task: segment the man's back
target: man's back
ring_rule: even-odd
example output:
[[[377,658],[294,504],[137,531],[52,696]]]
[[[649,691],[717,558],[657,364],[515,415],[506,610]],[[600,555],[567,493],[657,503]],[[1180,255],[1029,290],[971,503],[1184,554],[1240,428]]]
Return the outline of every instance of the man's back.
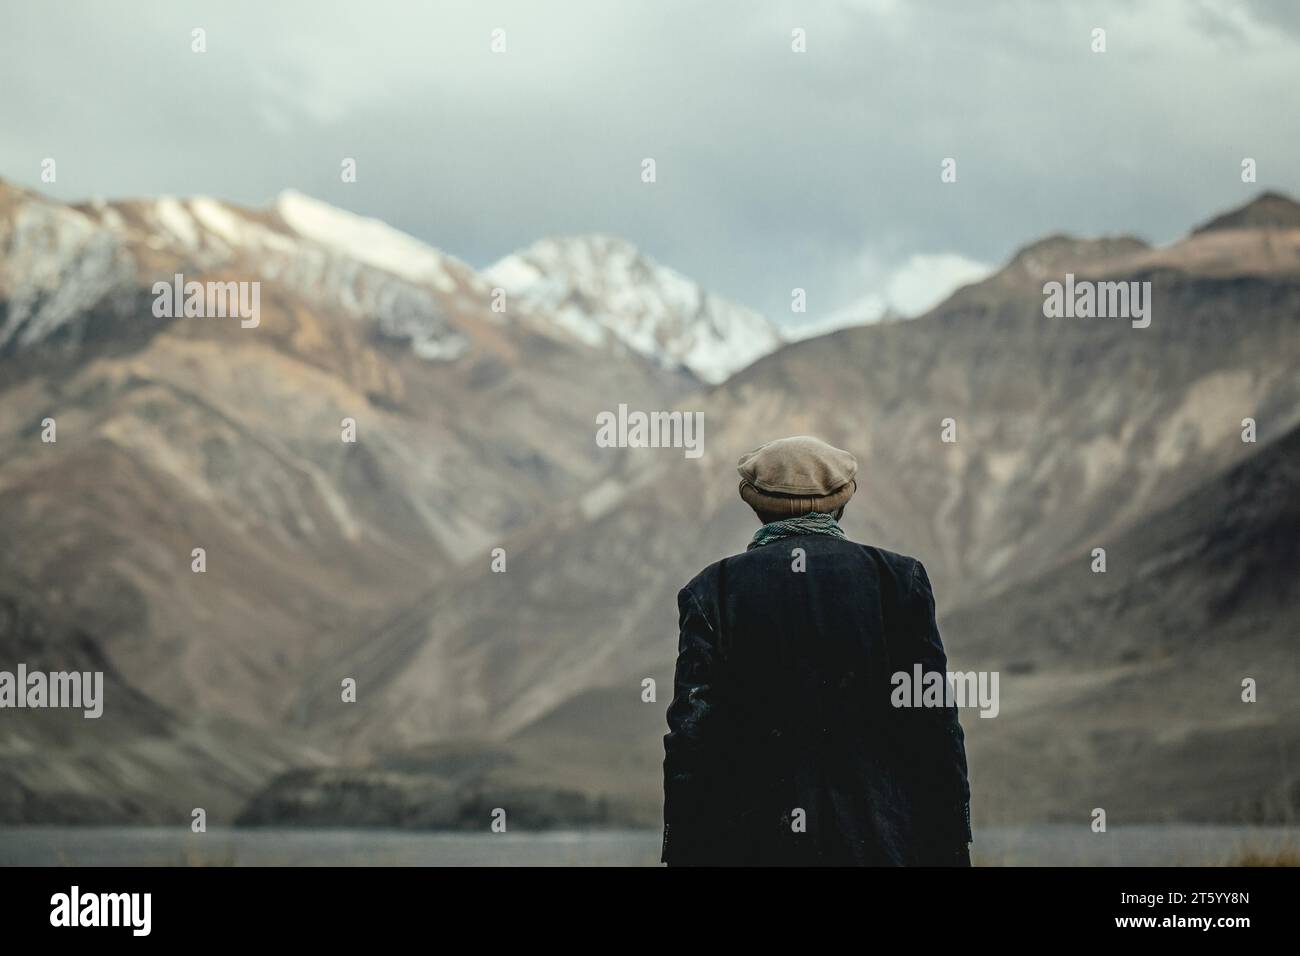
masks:
[[[681,636],[676,685],[666,740],[664,862],[734,864],[902,864],[963,862],[969,838],[968,791],[962,733],[953,707],[900,709],[891,705],[892,674],[947,670],[934,618],[931,589],[923,567],[913,559],[824,534],[803,534],[781,539],[709,566],[679,593]]]

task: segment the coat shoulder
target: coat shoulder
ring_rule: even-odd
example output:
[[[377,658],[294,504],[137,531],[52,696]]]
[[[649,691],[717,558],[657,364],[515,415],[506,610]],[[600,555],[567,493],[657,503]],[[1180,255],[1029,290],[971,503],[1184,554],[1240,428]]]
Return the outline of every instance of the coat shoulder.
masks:
[[[860,545],[865,549],[873,554],[879,562],[889,568],[903,581],[908,581],[918,568],[923,567],[919,559],[911,556],[871,546]]]
[[[696,574],[682,587],[681,592],[688,592],[699,596],[716,591],[723,576],[723,567],[726,563],[735,560],[743,555],[732,555],[714,562],[707,566]]]
[[[702,569],[683,586],[682,591],[694,594],[698,599],[718,592],[730,572],[742,571],[751,565],[760,566],[774,559],[785,565],[788,558],[769,546],[732,555],[714,562]],[[921,565],[920,559],[873,546],[862,544],[845,539],[828,539],[826,543],[849,549],[857,549],[862,552],[880,568],[889,572],[902,587],[906,588]]]

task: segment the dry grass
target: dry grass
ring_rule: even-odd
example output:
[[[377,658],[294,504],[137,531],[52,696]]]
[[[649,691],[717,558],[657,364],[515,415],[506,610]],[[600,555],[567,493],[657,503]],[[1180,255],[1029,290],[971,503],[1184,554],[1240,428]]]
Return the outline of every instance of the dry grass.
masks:
[[[1300,850],[1293,846],[1276,851],[1250,850],[1236,857],[1226,865],[1236,867],[1300,867]]]

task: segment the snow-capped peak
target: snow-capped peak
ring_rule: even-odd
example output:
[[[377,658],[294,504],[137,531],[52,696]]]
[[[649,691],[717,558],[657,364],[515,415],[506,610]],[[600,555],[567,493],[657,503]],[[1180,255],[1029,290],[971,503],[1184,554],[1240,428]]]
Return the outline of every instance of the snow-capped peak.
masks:
[[[8,200],[0,210],[0,312],[0,353],[36,344],[62,332],[75,341],[84,334],[91,308],[108,299],[115,304],[108,307],[114,311],[131,288],[133,273],[131,260],[118,237],[78,210],[0,183],[0,197]]]
[[[643,255],[634,245],[615,237],[597,234],[543,239],[489,267],[483,274],[489,283],[501,287],[527,307],[551,313],[557,323],[582,340],[597,346],[615,341],[670,368],[686,368],[703,381],[716,384],[781,344],[782,338],[774,325],[757,313],[707,293],[699,284]]]
[[[175,249],[197,268],[223,268],[238,263],[304,296],[355,315],[373,317],[384,334],[409,341],[416,354],[431,361],[453,361],[468,349],[468,341],[449,323],[444,297],[459,297],[482,298],[482,281],[468,266],[379,221],[358,216],[292,191],[281,194],[270,210],[250,210],[204,196],[187,199],[164,196],[152,201],[126,203],[129,219],[108,204],[91,204],[97,221],[115,231],[133,232],[132,222],[143,225],[132,238],[153,250]]]
[[[444,292],[454,291],[457,283],[447,270],[448,257],[429,245],[376,219],[356,215],[293,190],[286,190],[277,197],[274,207],[281,220],[297,234],[363,263],[392,273],[413,282],[430,285]]]

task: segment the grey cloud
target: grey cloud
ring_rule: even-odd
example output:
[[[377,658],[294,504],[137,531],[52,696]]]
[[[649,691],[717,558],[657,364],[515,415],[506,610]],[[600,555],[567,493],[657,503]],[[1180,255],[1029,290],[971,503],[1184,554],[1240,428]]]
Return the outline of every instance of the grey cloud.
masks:
[[[545,234],[599,231],[620,235],[720,293],[787,321],[791,286],[808,288],[811,319],[865,297],[914,255],[951,253],[996,265],[1022,243],[1049,232],[1132,232],[1160,242],[1267,186],[1300,193],[1299,135],[1278,94],[1300,81],[1291,8],[1270,4],[1096,3],[1085,8],[1038,3],[872,2],[836,4],[665,3],[9,4],[0,14],[0,31],[9,39],[0,77],[6,90],[0,176],[35,187],[41,157],[59,159],[59,198],[205,193],[257,205],[288,186],[393,224],[481,266]],[[1259,160],[1260,187],[1239,183],[1240,158]],[[494,26],[507,30],[508,54],[492,56],[487,37]],[[208,30],[208,54],[191,54],[188,34],[197,25]],[[639,162],[648,155],[658,161],[658,184],[639,183]],[[340,184],[339,160],[358,158],[360,182]],[[939,162],[958,158],[958,184],[940,185]],[[790,53],[790,29],[807,29],[808,53]],[[1089,52],[1092,27],[1107,29],[1108,52]],[[1225,62],[1224,37],[1245,51]]]

